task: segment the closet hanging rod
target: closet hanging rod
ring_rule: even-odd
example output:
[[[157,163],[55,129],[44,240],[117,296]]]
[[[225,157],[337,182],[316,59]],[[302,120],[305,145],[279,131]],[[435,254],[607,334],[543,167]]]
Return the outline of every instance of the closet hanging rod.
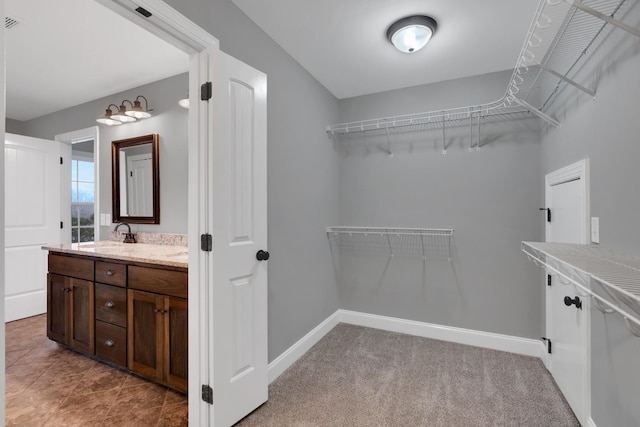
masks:
[[[394,116],[328,125],[326,131],[329,136],[380,130],[386,131],[392,129],[416,126],[432,125],[440,127],[444,124],[448,127],[459,127],[466,126],[470,116],[479,117],[483,120],[504,118],[505,119],[526,118],[532,113],[530,106],[524,105],[517,100],[509,99],[506,96],[494,102],[472,106]]]
[[[340,226],[331,226],[326,229],[328,234],[362,234],[369,235],[367,234],[390,235],[413,235],[436,236],[442,236],[449,237],[453,235],[454,231],[453,229],[439,229],[417,228],[400,228],[378,227],[362,227]]]

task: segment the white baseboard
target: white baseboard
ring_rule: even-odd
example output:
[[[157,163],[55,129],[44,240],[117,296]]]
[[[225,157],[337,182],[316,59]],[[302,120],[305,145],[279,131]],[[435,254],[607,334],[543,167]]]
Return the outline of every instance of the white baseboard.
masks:
[[[274,360],[268,366],[268,370],[269,384],[277,378],[288,368],[307,352],[313,346],[339,323],[339,311],[337,311],[330,316],[299,340]]]
[[[590,417],[589,417],[587,421],[587,427],[597,427],[597,426],[594,420]]]
[[[4,321],[8,322],[46,313],[46,290],[40,290],[31,293],[7,296],[5,298],[5,317]]]
[[[338,309],[340,322],[418,336],[497,350],[535,357],[541,357],[541,352],[544,348],[539,340],[530,339],[493,333],[434,324],[384,316],[370,314]]]
[[[339,309],[270,363],[268,369],[269,383],[271,383],[339,323],[344,323],[441,340],[453,342],[536,357],[543,357],[546,349],[543,343],[538,340],[517,337],[473,330],[427,323]]]

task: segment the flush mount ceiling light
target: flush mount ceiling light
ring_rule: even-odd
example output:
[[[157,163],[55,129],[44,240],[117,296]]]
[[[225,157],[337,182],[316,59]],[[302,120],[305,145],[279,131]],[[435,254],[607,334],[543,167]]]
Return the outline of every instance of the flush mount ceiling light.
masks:
[[[151,109],[148,108],[148,101],[145,97],[140,95],[135,98],[134,102],[127,100],[123,100],[119,106],[112,104],[108,106],[104,116],[100,117],[96,121],[100,123],[112,126],[135,121],[151,117]],[[144,99],[145,105],[144,109],[141,105],[140,99]],[[116,111],[114,114],[111,107],[115,107]],[[124,104],[127,104],[131,107],[129,108]]]
[[[437,29],[437,23],[433,18],[422,15],[415,15],[400,19],[392,24],[387,30],[386,34],[389,41],[400,51],[406,53],[415,53],[424,47],[428,42]]]
[[[189,109],[190,105],[190,102],[188,94],[187,97],[184,98],[179,100],[178,103],[180,106],[186,109]]]

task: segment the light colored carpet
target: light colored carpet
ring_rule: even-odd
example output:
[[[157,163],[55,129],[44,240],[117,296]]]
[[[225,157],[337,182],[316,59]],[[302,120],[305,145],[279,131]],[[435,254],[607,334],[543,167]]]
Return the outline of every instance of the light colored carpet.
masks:
[[[240,422],[236,426],[533,426],[580,426],[550,375],[539,359],[520,355],[344,324],[339,324],[270,386],[269,401]]]

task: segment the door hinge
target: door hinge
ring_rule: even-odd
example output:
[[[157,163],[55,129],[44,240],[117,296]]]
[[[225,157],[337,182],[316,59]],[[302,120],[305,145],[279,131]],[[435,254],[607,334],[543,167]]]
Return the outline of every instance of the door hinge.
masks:
[[[208,385],[202,385],[202,400],[207,403],[213,405],[213,389]]]
[[[206,101],[210,100],[212,97],[212,82],[209,81],[201,85],[201,100]]]
[[[62,166],[63,162],[63,157],[60,157],[60,163]]]
[[[547,286],[552,286],[552,277],[551,275],[547,275]]]
[[[63,229],[64,228],[63,221],[60,221],[60,229]]]
[[[545,337],[541,337],[541,340],[547,343],[547,350],[548,354],[552,354],[552,343],[551,339]]]
[[[547,213],[547,222],[551,222],[551,209],[549,208],[539,208],[540,211],[546,211]]]
[[[142,7],[138,7],[134,10],[146,18],[148,18],[152,16],[152,13]]]
[[[211,252],[212,250],[212,235],[210,234],[202,234],[201,237],[201,249],[202,251]]]

